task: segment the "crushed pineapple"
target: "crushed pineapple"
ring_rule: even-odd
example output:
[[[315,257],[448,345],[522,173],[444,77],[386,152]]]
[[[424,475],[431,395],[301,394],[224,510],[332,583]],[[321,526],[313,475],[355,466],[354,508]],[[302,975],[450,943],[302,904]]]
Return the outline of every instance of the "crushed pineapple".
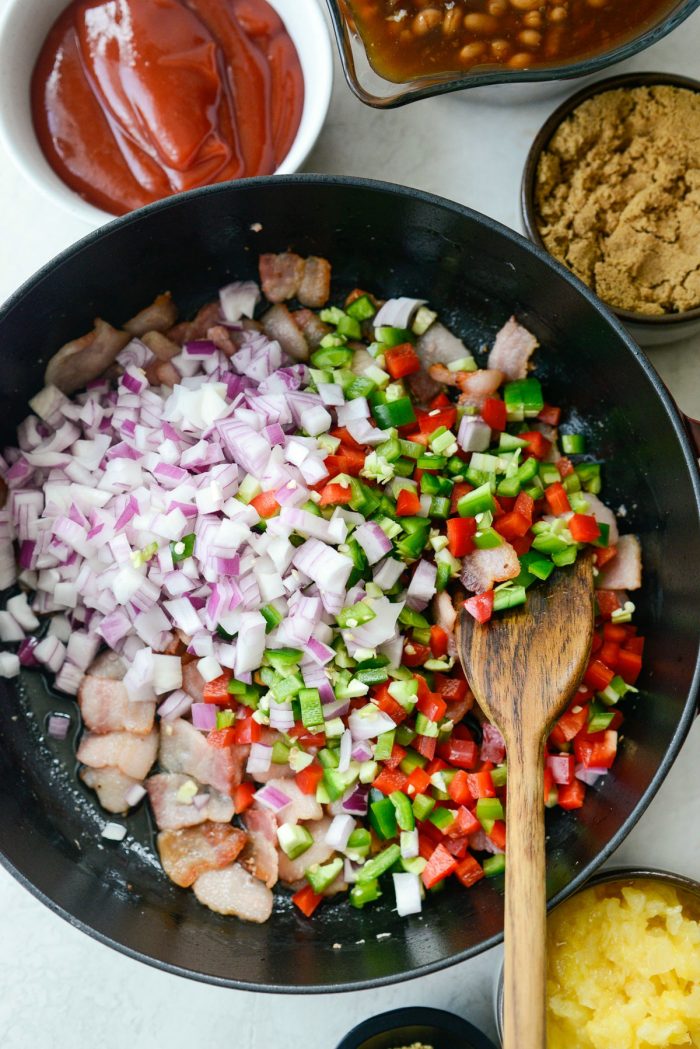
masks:
[[[658,881],[639,880],[598,885],[578,894],[557,908],[548,918],[547,1015],[547,1049],[669,1049],[676,1046],[700,1047],[700,904],[697,898]]]

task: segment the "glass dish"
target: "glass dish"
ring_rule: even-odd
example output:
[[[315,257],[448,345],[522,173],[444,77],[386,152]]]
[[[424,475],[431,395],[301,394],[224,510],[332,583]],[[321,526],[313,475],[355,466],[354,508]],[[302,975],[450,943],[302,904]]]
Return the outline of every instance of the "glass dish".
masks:
[[[526,83],[560,82],[590,75],[633,56],[655,43],[679,26],[700,4],[700,0],[680,0],[655,24],[623,43],[597,55],[573,62],[554,63],[550,66],[521,70],[498,68],[484,68],[462,75],[451,72],[432,75],[399,83],[392,82],[375,72],[370,64],[363,41],[355,27],[348,0],[327,0],[344,73],[349,86],[361,101],[376,108],[393,108],[418,100],[445,93],[490,85]]]

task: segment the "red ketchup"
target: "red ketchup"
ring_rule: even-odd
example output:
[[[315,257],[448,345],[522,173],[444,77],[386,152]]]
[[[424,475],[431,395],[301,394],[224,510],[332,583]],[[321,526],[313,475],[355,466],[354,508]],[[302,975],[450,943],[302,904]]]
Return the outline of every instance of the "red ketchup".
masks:
[[[32,78],[32,108],[36,134],[49,163],[61,179],[90,203],[119,215],[180,191],[237,178],[272,173],[287,155],[300,123],[304,97],[303,76],[297,52],[280,18],[265,0],[74,0],[54,24],[41,50]]]

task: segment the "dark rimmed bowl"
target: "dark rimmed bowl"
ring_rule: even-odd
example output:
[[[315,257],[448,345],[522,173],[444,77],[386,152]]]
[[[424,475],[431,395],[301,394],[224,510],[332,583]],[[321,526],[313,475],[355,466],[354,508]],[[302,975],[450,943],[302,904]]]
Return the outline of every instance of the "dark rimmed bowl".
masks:
[[[680,25],[700,4],[700,0],[681,0],[653,25],[647,26],[637,35],[608,51],[580,60],[520,71],[500,68],[482,69],[460,76],[453,73],[441,73],[401,83],[391,82],[376,72],[370,64],[363,41],[355,28],[347,0],[327,0],[344,75],[350,88],[361,101],[376,108],[394,108],[416,100],[450,92],[501,85],[514,96],[518,86],[525,84],[556,85],[555,90],[560,90],[561,82],[594,74],[614,64],[630,58],[657,42]]]
[[[608,868],[599,872],[579,888],[575,895],[579,895],[589,889],[598,885],[616,882],[626,883],[643,880],[654,881],[670,885],[688,894],[695,896],[700,904],[700,882],[694,880],[685,876],[659,869],[621,866]],[[503,1035],[503,966],[501,965],[496,985],[495,1000],[495,1014],[496,1024],[500,1042]],[[342,1045],[339,1049],[345,1049]]]
[[[646,72],[627,74],[600,80],[573,94],[552,113],[538,132],[528,153],[521,184],[521,215],[528,237],[544,251],[548,251],[539,232],[536,207],[536,176],[541,155],[560,126],[582,103],[593,97],[615,89],[648,86],[667,85],[700,92],[700,81],[679,75],[664,73]],[[648,315],[615,307],[606,303],[640,345],[652,347],[671,343],[700,334],[700,307],[678,313],[659,315]]]
[[[679,414],[649,361],[601,302],[535,245],[487,217],[424,192],[362,179],[309,175],[226,183],[174,197],[117,220],[74,245],[33,277],[0,310],[0,443],[11,440],[32,395],[41,387],[46,361],[64,342],[91,328],[97,315],[119,325],[166,288],[188,317],[232,279],[256,279],[259,253],[286,250],[333,259],[334,298],[361,284],[386,296],[427,294],[445,322],[475,348],[491,345],[496,332],[513,312],[541,341],[536,368],[553,403],[568,406],[566,418],[605,462],[605,496],[611,506],[627,505],[626,527],[642,537],[646,582],[637,599],[637,623],[647,638],[640,696],[626,702],[625,741],[613,770],[588,792],[582,810],[548,812],[548,895],[556,903],[590,877],[632,829],[670,769],[691,724],[700,681],[698,579],[688,566],[700,564],[700,475]],[[467,892],[454,880],[418,915],[400,919],[389,891],[371,908],[359,911],[342,900],[328,901],[309,922],[281,891],[271,921],[257,926],[214,914],[168,880],[157,860],[152,829],[144,805],[127,818],[128,835],[119,845],[100,838],[106,815],[75,775],[75,740],[54,741],[43,732],[47,712],[77,712],[73,700],[54,691],[39,672],[25,671],[20,682],[0,680],[0,863],[58,914],[102,942],[170,972],[227,987],[288,993],[342,991],[382,985],[426,974],[479,954],[502,939],[503,878],[485,878]]]
[[[495,1049],[492,1042],[470,1023],[457,1015],[443,1010],[424,1007],[414,1007],[393,1010],[364,1021],[355,1027],[338,1045],[336,1049],[398,1049],[418,1043],[429,1046],[433,1049]]]

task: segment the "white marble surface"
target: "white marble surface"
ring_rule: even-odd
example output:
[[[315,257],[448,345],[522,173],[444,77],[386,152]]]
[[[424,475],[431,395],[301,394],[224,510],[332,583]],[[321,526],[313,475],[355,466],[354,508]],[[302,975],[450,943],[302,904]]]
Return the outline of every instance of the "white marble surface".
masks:
[[[143,966],[99,945],[54,916],[0,869],[0,1032],[4,1049],[64,1049],[98,1044],[103,1049],[149,1049],[153,1046],[262,1049],[281,1044],[293,1049],[332,1049],[347,1030],[361,1020],[389,1008],[419,1004],[439,1005],[467,1016],[493,1036],[491,992],[499,951],[431,976],[385,989],[343,995],[291,997],[256,995],[203,986]],[[306,170],[377,177],[418,187],[461,201],[519,230],[518,189],[525,154],[536,131],[558,100],[506,108],[465,101],[455,97],[429,100],[389,114],[368,110],[353,98],[338,75],[328,124]],[[669,867],[700,879],[700,838],[687,830],[696,827],[700,814],[700,725],[696,723],[680,756],[654,802],[613,860]],[[89,230],[76,220],[57,211],[19,177],[7,158],[0,157],[0,301],[41,264]],[[630,68],[674,71],[700,77],[700,11],[672,36],[633,61]],[[700,416],[700,378],[695,360],[696,346],[688,343],[654,351],[653,360],[685,410]]]

